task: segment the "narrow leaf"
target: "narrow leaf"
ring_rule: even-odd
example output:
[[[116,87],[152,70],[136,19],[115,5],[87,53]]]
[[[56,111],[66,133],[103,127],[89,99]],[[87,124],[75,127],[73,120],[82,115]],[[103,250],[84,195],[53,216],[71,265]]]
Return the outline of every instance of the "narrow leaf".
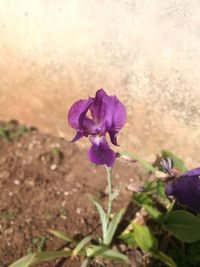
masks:
[[[145,171],[150,172],[155,172],[158,170],[154,167],[153,166],[153,165],[149,163],[145,160],[140,157],[140,156],[136,154],[131,152],[132,153],[128,152],[121,152],[119,153],[122,157],[124,156],[132,159],[138,161],[145,170]]]
[[[151,218],[160,223],[163,223],[164,217],[163,213],[161,212],[156,208],[149,205],[143,205],[143,206]]]
[[[97,209],[100,216],[101,223],[102,227],[103,236],[103,240],[105,239],[107,232],[107,223],[108,219],[106,214],[102,207],[98,202],[94,201],[94,203]]]
[[[11,264],[9,267],[27,267],[31,265],[32,261],[33,260],[35,256],[34,255],[36,254],[27,254],[29,255],[25,256],[22,258]]]
[[[178,239],[185,242],[194,242],[200,240],[200,219],[188,212],[183,210],[177,210],[168,213],[165,219],[165,223],[164,226],[166,230],[167,230]]]
[[[73,244],[74,244],[78,243],[73,239],[64,233],[65,232],[50,229],[48,231],[55,236],[67,242],[69,242]]]
[[[119,212],[115,214],[114,218],[112,220],[109,224],[108,230],[105,237],[104,242],[105,245],[110,245],[110,244],[112,241],[114,235],[121,220],[124,213],[124,210],[120,210]]]
[[[43,262],[46,261],[54,260],[58,258],[68,257],[71,256],[71,250],[64,251],[64,250],[62,251],[48,251],[37,253],[35,255],[34,260],[32,264],[38,264]]]
[[[95,257],[99,256],[105,258],[106,258],[120,262],[125,263],[129,263],[129,260],[127,256],[117,251],[118,250],[108,249],[107,247],[101,246],[97,246],[93,245],[87,249],[87,256],[90,257]]]
[[[153,252],[152,255],[153,257],[158,259],[167,265],[167,266],[172,267],[177,267],[176,263],[173,261],[173,259],[164,253],[160,251],[155,251],[157,252]]]
[[[66,251],[62,250],[64,251],[48,251],[36,253],[30,254],[20,259],[14,263],[9,266],[10,267],[28,267],[33,265],[34,264],[38,264],[47,261],[53,260],[59,258],[67,257],[71,255],[71,251]]]
[[[143,250],[147,252],[154,251],[157,247],[157,241],[151,233],[148,227],[144,225],[140,225],[135,223],[133,224],[134,228],[134,232],[135,240],[138,246]]]
[[[90,236],[86,236],[85,238],[80,241],[80,243],[78,243],[78,244],[74,249],[72,252],[72,256],[77,256],[81,250],[85,247],[88,242],[89,244],[89,241],[93,238]]]

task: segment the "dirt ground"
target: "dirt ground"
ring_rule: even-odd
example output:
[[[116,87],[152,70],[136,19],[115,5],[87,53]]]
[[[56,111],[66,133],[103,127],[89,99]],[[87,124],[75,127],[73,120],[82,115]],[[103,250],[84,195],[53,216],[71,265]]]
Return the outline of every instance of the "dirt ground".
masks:
[[[44,134],[35,129],[30,129],[20,138],[13,138],[9,141],[4,138],[0,138],[0,253],[0,266],[4,267],[31,251],[35,251],[38,249],[56,250],[63,247],[65,243],[49,234],[48,229],[55,229],[63,231],[78,239],[90,233],[100,233],[100,226],[97,212],[94,207],[90,198],[92,196],[105,204],[107,200],[106,182],[106,173],[103,166],[96,166],[89,162],[87,158],[87,151],[78,147],[76,144],[71,144],[67,140]],[[114,189],[121,189],[114,206],[114,210],[128,206],[130,202],[132,193],[125,188],[126,184],[133,181],[140,181],[145,178],[143,172],[136,163],[121,162],[117,160],[114,170]],[[78,258],[76,259],[64,260],[51,263],[46,263],[39,266],[62,266],[79,267],[82,259]],[[103,266],[122,266],[122,265],[110,263]],[[99,263],[93,266],[101,266]]]

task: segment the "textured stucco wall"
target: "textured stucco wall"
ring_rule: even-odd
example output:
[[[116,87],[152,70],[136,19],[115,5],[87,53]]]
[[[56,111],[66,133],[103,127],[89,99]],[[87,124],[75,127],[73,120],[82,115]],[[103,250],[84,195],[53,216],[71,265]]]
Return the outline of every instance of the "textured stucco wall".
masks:
[[[200,162],[199,152],[200,148],[200,100],[200,4],[198,0],[122,0],[118,1],[114,0],[101,1],[95,0],[29,0],[0,0],[0,119],[16,118],[23,122],[36,126],[47,132],[64,135],[69,139],[72,135],[72,131],[66,124],[66,110],[72,102],[81,97],[93,96],[97,88],[103,87],[111,94],[117,94],[125,103],[128,109],[128,123],[119,138],[122,148],[127,148],[146,156],[150,159],[162,148],[168,148],[185,157],[190,165],[194,166]]]

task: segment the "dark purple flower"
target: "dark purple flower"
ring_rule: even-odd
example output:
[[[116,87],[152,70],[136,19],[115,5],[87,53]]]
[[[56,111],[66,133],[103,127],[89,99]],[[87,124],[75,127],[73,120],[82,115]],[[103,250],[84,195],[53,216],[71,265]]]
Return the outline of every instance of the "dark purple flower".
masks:
[[[73,104],[69,111],[68,116],[68,121],[72,128],[76,129],[77,132],[75,136],[71,141],[74,142],[85,136],[88,137],[92,145],[89,151],[88,155],[90,160],[94,163],[99,165],[104,164],[110,167],[113,165],[116,157],[115,153],[111,150],[105,137],[106,133],[108,133],[111,141],[114,145],[118,145],[117,142],[117,135],[119,131],[124,125],[126,121],[126,111],[124,105],[118,100],[116,96],[108,96],[103,89],[99,89],[96,93],[96,95],[94,98],[90,97],[87,99],[83,99],[78,101]]]
[[[174,196],[180,203],[185,205],[189,207],[194,211],[196,212],[200,212],[200,168],[196,168],[196,169],[191,170],[180,176],[174,181],[167,184],[165,188],[165,191],[168,196]]]

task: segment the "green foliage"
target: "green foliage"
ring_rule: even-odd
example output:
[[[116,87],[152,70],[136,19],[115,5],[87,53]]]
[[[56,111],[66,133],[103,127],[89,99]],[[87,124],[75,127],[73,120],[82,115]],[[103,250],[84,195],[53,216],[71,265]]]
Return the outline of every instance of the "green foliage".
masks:
[[[28,253],[35,252],[43,252],[45,250],[47,241],[48,241],[48,237],[46,236],[36,236],[38,237],[34,237],[32,240],[32,245],[30,245],[27,251]]]
[[[47,240],[48,242],[48,237],[46,236],[40,236],[33,238],[32,242],[36,247],[36,251],[39,252],[40,252],[44,251]]]
[[[121,152],[120,151],[119,156],[123,158],[132,159],[134,161],[138,161],[146,172],[148,173],[152,172],[152,173],[156,172],[157,169],[151,164],[149,163],[141,157],[138,155],[134,153],[130,152]]]
[[[160,180],[155,181],[149,181],[145,183],[144,187],[147,191],[133,194],[133,199],[134,203],[145,209],[148,215],[145,219],[146,226],[139,226],[141,230],[137,232],[137,226],[132,230],[126,231],[120,238],[130,246],[133,247],[139,246],[144,251],[150,253],[152,257],[161,261],[166,265],[172,267],[178,266],[179,267],[195,267],[200,266],[200,218],[184,210],[174,210],[174,200],[171,202],[165,194],[165,183]],[[174,167],[182,172],[188,171],[184,162],[184,161],[168,150],[162,151],[162,157],[168,157],[172,159]],[[153,244],[152,237],[155,239],[155,235],[158,242],[158,247],[152,249]],[[162,251],[161,240],[165,239],[165,250],[166,254]],[[136,237],[137,233],[140,238]]]
[[[25,125],[21,124],[16,123],[18,122],[12,121],[10,122],[1,122],[0,125],[0,138],[1,138],[7,141],[18,140],[28,131],[28,129]]]
[[[165,184],[162,180],[146,181],[144,185],[145,192],[134,193],[133,197],[133,201],[140,209],[135,219],[134,217],[129,225],[119,237],[122,242],[133,248],[139,248],[146,254],[152,257],[156,261],[162,262],[165,266],[174,267],[195,267],[200,266],[200,218],[184,210],[174,210],[174,201],[171,201],[165,194]],[[124,210],[115,213],[111,220],[113,199],[112,184],[112,169],[107,167],[107,174],[109,189],[108,208],[106,212],[98,202],[93,201],[99,214],[102,230],[102,237],[95,238],[91,236],[86,236],[79,242],[70,237],[63,232],[55,230],[49,230],[50,233],[70,244],[71,250],[52,252],[42,252],[45,243],[45,239],[35,239],[34,243],[37,247],[38,253],[31,253],[14,263],[9,267],[28,267],[32,265],[57,258],[68,257],[75,257],[80,255],[84,257],[81,267],[86,267],[90,265],[96,257],[117,261],[124,263],[130,263],[128,257],[117,250],[117,246],[113,246],[115,243],[115,236],[120,223],[124,214]],[[137,155],[132,153],[123,152],[118,154],[125,159],[139,162],[146,172],[151,173],[155,173],[157,169]],[[173,166],[183,172],[187,170],[184,161],[168,150],[162,150],[162,156],[171,158],[173,162]],[[59,212],[61,216],[66,217],[66,211],[61,208]],[[56,157],[59,153],[59,150],[53,148],[52,152]],[[144,208],[146,213],[142,212]]]
[[[152,256],[157,259],[158,259],[163,262],[166,266],[173,267],[177,267],[177,266],[173,259],[172,258],[161,251],[156,251],[152,253]]]
[[[103,239],[104,240],[106,239],[107,231],[107,227],[109,218],[108,217],[101,205],[98,202],[94,201],[93,201],[96,207],[100,217],[102,227]]]
[[[10,267],[27,267],[32,266],[36,264],[42,263],[42,262],[54,260],[60,258],[68,257],[71,255],[71,251],[66,251],[62,250],[64,251],[50,251],[35,253],[28,254],[28,255],[20,259],[9,266]]]
[[[90,236],[86,236],[84,239],[79,242],[73,250],[72,252],[72,256],[76,256],[80,253],[82,249],[84,249],[85,246],[91,241],[92,237]]]
[[[109,246],[111,243],[113,239],[114,235],[121,220],[124,213],[124,210],[120,210],[120,211],[116,213],[114,217],[109,224],[108,227],[104,242],[104,244]]]
[[[168,231],[178,239],[185,242],[194,242],[200,240],[200,219],[188,212],[183,210],[177,210],[168,213],[165,219],[165,223],[164,226],[167,231]]]
[[[74,244],[78,243],[72,238],[65,234],[64,232],[56,230],[49,229],[48,231],[55,236],[67,242],[69,242],[73,244]]]
[[[156,240],[147,226],[135,223],[133,224],[134,230],[134,236],[136,244],[144,251],[147,252],[155,251],[157,248],[157,240]]]
[[[16,217],[16,213],[14,211],[10,211],[8,210],[6,211],[1,211],[0,214],[0,218],[4,218],[10,220],[15,218]]]
[[[87,257],[96,257],[100,256],[101,257],[106,258],[117,261],[124,263],[129,263],[129,261],[128,257],[121,253],[116,250],[112,249],[107,248],[109,247],[103,246],[91,245],[93,246],[88,247],[86,251]]]
[[[53,156],[58,157],[60,156],[61,152],[59,148],[60,147],[55,146],[52,148],[52,152]]]
[[[164,192],[164,183],[161,181],[157,180],[157,181],[146,182],[144,186],[146,190],[146,192],[141,192],[133,194],[133,200],[136,204],[145,208],[150,217],[160,223],[164,222],[163,221],[164,215],[157,207],[157,206],[161,206],[165,209],[167,210],[171,203],[169,199],[166,196]]]
[[[164,214],[161,212],[156,208],[149,205],[143,205],[143,206],[151,218],[158,222],[162,224],[164,219]]]
[[[135,240],[135,237],[134,232],[124,232],[126,233],[122,233],[120,236],[120,239],[124,241],[127,245],[131,247],[135,247],[137,244]]]
[[[193,243],[185,243],[184,246],[181,244],[182,247],[179,247],[175,246],[168,251],[168,253],[172,258],[173,256],[174,261],[178,263],[178,266],[183,267],[195,267],[200,266],[200,241]],[[184,249],[182,248],[184,247]]]

